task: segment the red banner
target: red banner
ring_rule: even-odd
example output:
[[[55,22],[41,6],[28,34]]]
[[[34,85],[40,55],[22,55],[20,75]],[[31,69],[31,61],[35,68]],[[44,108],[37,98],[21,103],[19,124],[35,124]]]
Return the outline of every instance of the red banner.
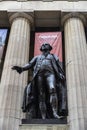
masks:
[[[45,32],[47,33],[41,32],[43,33],[35,33],[35,45],[34,52],[34,56],[41,54],[40,48],[43,43],[49,43],[53,48],[51,52],[52,53],[58,56],[60,61],[62,62],[62,36],[61,32]]]

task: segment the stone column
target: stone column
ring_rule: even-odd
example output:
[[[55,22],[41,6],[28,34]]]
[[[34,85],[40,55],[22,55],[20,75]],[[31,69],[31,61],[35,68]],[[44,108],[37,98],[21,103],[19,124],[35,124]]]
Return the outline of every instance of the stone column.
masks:
[[[27,63],[29,62],[29,56],[30,32],[30,22],[32,21],[32,17],[31,17],[24,13],[14,13],[10,18],[10,19],[12,23],[9,39],[8,44],[5,60],[2,75],[0,89],[0,130],[16,130],[20,129],[18,128],[20,123],[21,115],[22,112],[21,111],[22,100],[24,87],[27,85],[28,76],[28,72],[24,72],[20,75],[11,69],[12,66],[17,65],[22,66]]]
[[[68,122],[70,126],[70,130],[87,130],[87,49],[85,33],[84,28],[85,19],[83,15],[76,13],[77,14],[72,13],[74,14],[68,14],[68,15],[64,17],[63,22],[64,22],[64,26],[65,44],[65,54],[66,70],[67,88],[68,100],[68,104],[69,118]]]

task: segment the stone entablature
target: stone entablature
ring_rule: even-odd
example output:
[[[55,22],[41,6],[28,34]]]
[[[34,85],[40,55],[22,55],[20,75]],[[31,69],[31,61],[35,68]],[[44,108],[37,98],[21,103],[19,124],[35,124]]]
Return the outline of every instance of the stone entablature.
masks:
[[[22,1],[20,0],[20,3],[18,0],[16,1],[4,1],[0,0],[1,1],[0,4],[0,8],[1,12],[3,10],[7,11],[5,10],[9,11],[10,10],[23,10],[21,11],[26,10],[32,10],[36,11],[40,10],[42,11],[49,10],[47,11],[53,10],[53,11],[57,10],[66,11],[76,11],[87,12],[87,1],[78,1],[77,3],[77,0],[75,1],[76,0],[62,1],[56,1],[48,0],[38,1],[34,0],[36,1],[31,0],[33,1],[29,0],[24,0],[26,1],[22,0]]]
[[[85,1],[87,0],[60,0],[62,1],[75,2],[81,1]],[[61,1],[59,0],[33,0],[34,1],[43,1],[48,2],[57,1]],[[13,0],[14,1],[23,2],[32,1],[32,0]],[[12,1],[12,0],[0,0],[1,1]]]

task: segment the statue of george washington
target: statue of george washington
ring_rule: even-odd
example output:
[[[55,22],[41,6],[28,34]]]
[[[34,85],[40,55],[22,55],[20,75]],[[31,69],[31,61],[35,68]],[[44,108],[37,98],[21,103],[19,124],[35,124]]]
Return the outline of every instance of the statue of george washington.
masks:
[[[27,64],[22,67],[20,66],[13,66],[12,69],[17,71],[20,74],[24,71],[28,70],[32,68],[33,68],[33,78],[31,82],[26,86],[24,92],[23,103],[22,108],[23,112],[28,112],[32,118],[40,118],[44,119],[49,118],[61,118],[61,114],[58,114],[66,111],[66,93],[65,78],[63,70],[60,65],[60,63],[58,57],[55,55],[50,53],[51,49],[52,51],[52,47],[50,44],[46,43],[41,45],[40,51],[43,53],[40,55],[36,56]]]

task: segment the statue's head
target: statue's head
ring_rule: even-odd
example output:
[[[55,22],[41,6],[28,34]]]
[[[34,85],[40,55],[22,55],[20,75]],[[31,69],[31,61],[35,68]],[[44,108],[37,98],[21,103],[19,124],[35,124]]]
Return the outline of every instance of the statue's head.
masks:
[[[52,50],[52,46],[48,43],[44,43],[44,45],[43,43],[40,49],[41,52],[42,50],[42,52],[46,50],[52,51],[50,50]]]

